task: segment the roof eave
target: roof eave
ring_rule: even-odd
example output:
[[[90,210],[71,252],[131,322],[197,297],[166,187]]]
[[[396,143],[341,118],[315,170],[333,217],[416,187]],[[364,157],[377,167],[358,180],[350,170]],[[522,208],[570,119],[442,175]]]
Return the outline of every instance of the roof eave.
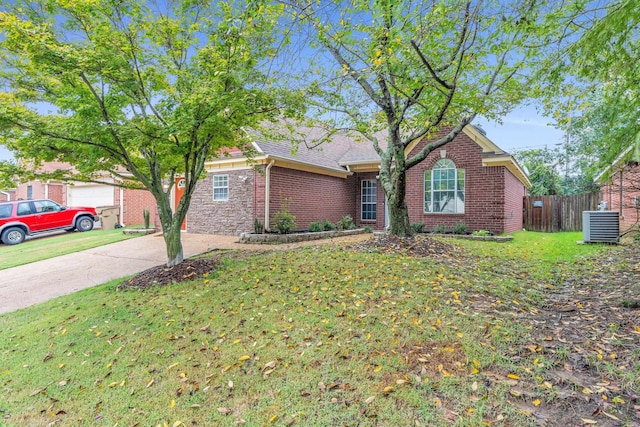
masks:
[[[500,155],[502,156],[484,157],[482,160],[482,165],[486,167],[493,166],[503,166],[507,168],[527,189],[531,187],[532,184],[527,175],[522,169],[511,155]]]

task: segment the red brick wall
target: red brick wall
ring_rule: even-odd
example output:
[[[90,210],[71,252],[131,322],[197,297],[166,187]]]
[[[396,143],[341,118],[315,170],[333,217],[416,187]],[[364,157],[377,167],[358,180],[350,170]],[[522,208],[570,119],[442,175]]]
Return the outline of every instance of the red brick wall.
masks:
[[[335,223],[345,215],[349,215],[355,218],[356,212],[355,206],[356,202],[356,177],[352,175],[347,178],[333,177],[302,171],[281,168],[274,166],[271,170],[270,199],[270,223],[272,227],[274,215],[286,204],[289,212],[296,216],[296,228],[303,229],[308,227],[309,223],[315,221],[328,220]]]
[[[504,228],[504,232],[509,233],[521,230],[523,226],[523,201],[526,194],[526,188],[510,171],[505,169],[505,195]]]
[[[157,212],[157,205],[154,197],[148,190],[136,189],[123,189],[124,204],[122,204],[123,218],[119,218],[120,223],[128,226],[135,225],[144,225],[144,210],[147,209],[150,211],[150,222],[153,227]],[[120,188],[114,188],[116,205],[121,205],[120,198]]]
[[[615,172],[611,179],[611,182],[606,184],[601,187],[602,199],[608,203],[608,210],[619,211],[620,219],[620,230],[623,232],[633,225],[638,224],[638,209],[635,203],[635,198],[640,196],[640,165],[633,163],[624,167],[622,171]]]
[[[510,173],[504,166],[482,167],[482,148],[465,134],[461,133],[450,143],[430,153],[424,161],[407,172],[407,203],[411,223],[422,222],[427,230],[443,225],[449,229],[464,221],[469,231],[488,230],[498,234],[522,229],[522,197],[524,193],[524,187],[521,183],[519,188],[513,181]],[[424,175],[426,170],[432,169],[435,163],[442,158],[452,159],[457,169],[465,169],[465,214],[452,214],[424,213]],[[424,147],[426,141],[418,144],[411,153],[411,156]]]
[[[48,198],[51,200],[64,205],[66,199],[65,195],[66,195],[65,189],[63,184],[49,184],[48,193]]]

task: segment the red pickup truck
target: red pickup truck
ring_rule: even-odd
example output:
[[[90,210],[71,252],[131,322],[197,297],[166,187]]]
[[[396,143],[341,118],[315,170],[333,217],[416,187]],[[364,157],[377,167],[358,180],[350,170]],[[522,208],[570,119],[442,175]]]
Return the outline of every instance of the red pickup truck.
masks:
[[[42,200],[19,200],[0,203],[0,239],[4,244],[11,245],[22,243],[26,236],[59,229],[70,231],[77,230],[82,232],[91,230],[98,217],[94,207],[66,207],[52,201],[44,199]]]

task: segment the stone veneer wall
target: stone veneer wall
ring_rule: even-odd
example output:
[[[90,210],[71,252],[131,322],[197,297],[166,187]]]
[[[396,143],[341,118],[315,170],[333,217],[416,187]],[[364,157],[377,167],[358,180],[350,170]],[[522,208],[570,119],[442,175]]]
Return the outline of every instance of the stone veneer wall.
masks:
[[[252,232],[254,220],[254,171],[250,169],[209,173],[206,178],[198,182],[196,189],[193,194],[186,220],[186,231],[192,233],[204,233],[215,234],[238,235],[244,232]],[[228,175],[229,196],[227,201],[213,201],[213,175]]]

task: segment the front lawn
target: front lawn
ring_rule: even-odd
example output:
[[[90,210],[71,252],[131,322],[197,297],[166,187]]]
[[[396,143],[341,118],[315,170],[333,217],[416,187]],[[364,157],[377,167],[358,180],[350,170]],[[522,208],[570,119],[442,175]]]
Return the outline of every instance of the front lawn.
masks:
[[[585,274],[602,258],[621,250],[610,246],[574,246],[574,237],[523,232],[511,243],[440,240],[449,250],[434,257],[418,258],[391,252],[319,246],[243,257],[234,252],[223,253],[219,269],[193,281],[141,291],[116,290],[117,281],[0,317],[0,413],[8,426],[68,425],[231,426],[239,425],[360,426],[536,426],[542,418],[549,425],[618,425],[616,419],[633,423],[634,396],[640,384],[640,352],[628,335],[640,331],[640,325],[624,324],[610,331],[594,311],[587,337],[575,345],[560,329],[571,326],[587,302],[577,300],[557,319],[547,312],[566,286],[575,279],[586,289]]]
[[[135,237],[135,235],[124,235],[122,229],[104,230],[97,229],[87,232],[71,232],[48,237],[40,237],[28,240],[18,245],[8,245],[0,244],[0,270],[72,253],[108,244]]]

